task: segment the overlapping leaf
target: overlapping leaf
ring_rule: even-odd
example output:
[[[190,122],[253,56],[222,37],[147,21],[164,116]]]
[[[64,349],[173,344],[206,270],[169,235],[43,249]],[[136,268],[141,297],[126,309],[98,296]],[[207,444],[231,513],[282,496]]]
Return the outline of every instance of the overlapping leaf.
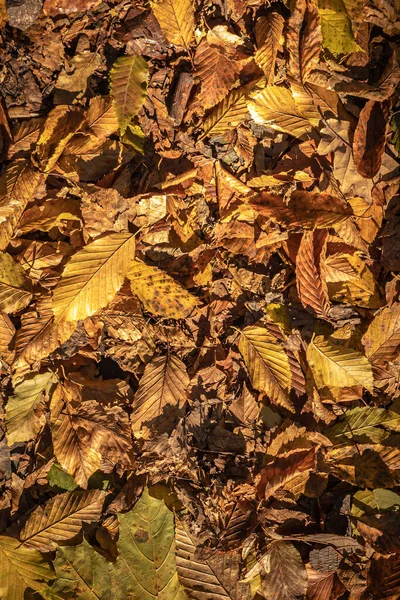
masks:
[[[67,492],[56,496],[46,503],[44,507],[39,506],[31,515],[21,531],[20,538],[24,546],[45,552],[53,550],[58,543],[72,538],[80,532],[83,523],[90,523],[99,520],[102,512],[102,508],[106,493],[98,490],[91,490],[82,492],[78,491]]]
[[[262,16],[256,21],[255,32],[257,46],[257,50],[255,54],[255,59],[257,63],[263,71],[266,77],[268,86],[273,83],[276,58],[283,30],[284,20],[280,14],[276,12],[269,12],[266,16]]]
[[[373,381],[372,368],[366,357],[359,352],[346,347],[334,344],[320,336],[313,338],[307,349],[307,359],[313,373],[316,382],[319,387],[327,386],[331,388],[338,388],[360,384],[368,390],[372,391],[373,387]]]
[[[152,2],[151,3],[152,10],[164,34],[168,41],[178,47],[188,49],[194,37],[194,11],[192,2],[189,0],[161,0]]]
[[[266,328],[258,326],[249,326],[240,332],[239,349],[245,361],[249,374],[251,382],[254,388],[270,397],[273,401],[283,406],[289,410],[294,409],[289,398],[289,393],[291,385],[291,373],[288,358],[278,341],[271,336]]]
[[[35,437],[46,421],[44,413],[44,401],[56,379],[52,372],[46,372],[34,376],[30,376],[23,380],[14,387],[14,395],[9,398],[6,409],[5,421],[7,432],[7,439],[9,446],[19,441],[27,441]]]
[[[26,289],[27,285],[21,265],[15,262],[9,254],[0,251],[0,309],[6,313],[11,314],[19,311],[28,305],[32,297],[31,293]]]
[[[377,314],[367,330],[363,338],[363,342],[365,349],[366,355],[371,361],[380,360],[390,360],[396,356],[396,352],[400,343],[400,303],[394,305],[386,308]]]

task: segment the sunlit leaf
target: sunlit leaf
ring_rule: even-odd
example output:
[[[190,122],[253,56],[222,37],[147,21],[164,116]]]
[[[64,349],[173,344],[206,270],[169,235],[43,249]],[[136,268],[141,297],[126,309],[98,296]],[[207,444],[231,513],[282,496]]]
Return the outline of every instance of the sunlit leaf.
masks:
[[[111,94],[113,98],[115,111],[117,116],[121,135],[123,135],[128,125],[141,107],[145,99],[148,79],[148,70],[147,63],[143,57],[132,55],[134,56],[124,56],[118,59],[114,64],[110,73],[111,89]]]
[[[198,304],[197,298],[191,294],[170,276],[156,267],[147,265],[138,261],[134,261],[131,266],[127,275],[131,283],[132,292],[139,298],[146,310],[153,314],[166,318],[171,318],[178,319],[187,317],[195,309]]]
[[[167,40],[176,46],[188,49],[194,37],[194,14],[193,5],[190,0],[160,0],[157,2],[151,2],[151,8]]]
[[[319,387],[327,386],[331,388],[340,388],[359,384],[372,392],[373,386],[373,380],[372,369],[366,357],[359,352],[346,347],[334,344],[320,336],[313,338],[307,349],[307,359],[312,371],[316,382]]]
[[[105,307],[120,288],[132,262],[135,250],[135,239],[132,234],[116,233],[97,239],[72,256],[65,268],[60,281],[53,292],[53,311],[57,321],[75,321],[88,317],[101,308]]]

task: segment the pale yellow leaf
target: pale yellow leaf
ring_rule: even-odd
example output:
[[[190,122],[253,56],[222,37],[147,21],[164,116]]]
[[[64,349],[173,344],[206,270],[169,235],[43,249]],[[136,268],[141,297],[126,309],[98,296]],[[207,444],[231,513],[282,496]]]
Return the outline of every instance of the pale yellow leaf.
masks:
[[[27,285],[25,278],[23,269],[19,263],[15,262],[9,254],[0,251],[0,310],[8,314],[17,312],[27,306],[32,298],[32,294],[26,289]]]
[[[394,359],[397,355],[397,351],[400,344],[400,302],[388,307],[387,307],[375,316],[373,321],[369,326],[362,340],[365,348],[366,355],[371,361],[380,360],[389,360]]]
[[[48,372],[28,377],[21,382],[14,386],[14,395],[9,398],[6,408],[5,422],[7,433],[7,441],[10,446],[16,442],[27,441],[35,437],[46,421],[43,408],[45,396],[48,396],[52,386],[55,382],[55,377],[53,373]]]

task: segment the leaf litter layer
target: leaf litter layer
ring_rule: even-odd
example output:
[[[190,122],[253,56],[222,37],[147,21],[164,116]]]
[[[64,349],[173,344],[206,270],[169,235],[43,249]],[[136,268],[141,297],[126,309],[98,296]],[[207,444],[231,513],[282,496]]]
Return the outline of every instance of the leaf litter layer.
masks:
[[[0,148],[2,164],[0,187],[0,600],[47,599],[158,600],[379,600],[400,598],[400,354],[398,166],[400,116],[396,5],[389,0],[290,0],[268,3],[260,0],[119,2],[112,0],[0,0],[1,51]]]

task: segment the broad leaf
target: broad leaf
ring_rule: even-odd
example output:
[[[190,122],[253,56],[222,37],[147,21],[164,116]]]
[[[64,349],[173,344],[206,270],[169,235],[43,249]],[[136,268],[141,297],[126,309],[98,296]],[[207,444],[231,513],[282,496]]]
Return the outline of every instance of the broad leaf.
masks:
[[[363,51],[355,41],[351,26],[351,23],[342,0],[321,0],[318,4],[318,9],[321,19],[321,25],[323,40],[323,45],[331,52],[335,55],[347,54],[352,52]]]
[[[59,542],[71,539],[80,532],[83,523],[90,523],[100,520],[105,493],[98,490],[89,491],[73,491],[58,495],[48,501],[44,507],[39,506],[31,515],[21,531],[20,538],[24,545],[45,552],[55,549]]]
[[[38,551],[23,547],[19,541],[8,536],[0,535],[0,598],[7,600],[24,600],[25,596],[25,591],[28,587],[39,592],[46,588],[46,582],[54,578],[54,573]]]
[[[296,137],[301,137],[311,130],[312,126],[310,122],[301,112],[296,104],[290,91],[284,87],[274,86],[267,86],[261,91],[254,95],[248,102],[248,108],[253,120],[257,123],[265,124],[274,129],[291,134]]]
[[[151,8],[167,40],[176,46],[184,48],[188,50],[194,36],[194,11],[192,2],[189,0],[160,0],[157,2],[151,2]]]
[[[345,387],[350,387],[359,384],[372,392],[373,386],[373,380],[372,369],[366,357],[359,352],[346,347],[334,344],[320,336],[314,338],[309,345],[307,351],[307,359],[318,387],[340,388]]]
[[[144,373],[140,381],[139,388],[135,396],[133,404],[133,412],[131,416],[133,431],[141,429],[143,425],[151,426],[151,422],[163,415],[164,411],[173,408],[171,407],[181,408],[186,401],[187,397],[187,391],[189,384],[189,380],[184,363],[174,356],[163,356],[153,359],[146,367]]]
[[[173,512],[168,508],[160,494],[154,495],[154,491],[146,489],[132,511],[118,515],[120,527],[120,532],[118,544],[119,555],[112,572],[115,600],[125,600],[130,597],[140,600],[188,600],[179,580],[176,568]]]
[[[246,91],[241,88],[232,90],[222,101],[213,108],[210,114],[205,121],[203,126],[204,132],[204,136],[212,137],[222,135],[235,128],[245,119],[248,114],[246,99]]]
[[[52,371],[28,377],[14,387],[14,395],[9,398],[6,408],[5,424],[7,431],[7,441],[10,446],[16,442],[23,441],[27,441],[35,437],[46,422],[44,411],[44,399],[48,394],[56,379]]]
[[[131,283],[132,292],[139,298],[146,310],[155,315],[167,318],[179,319],[184,318],[191,314],[198,304],[197,298],[191,294],[170,276],[156,267],[147,265],[138,261],[133,261],[129,270],[127,276]]]
[[[291,372],[288,358],[278,341],[272,337],[266,328],[258,326],[249,326],[240,332],[239,349],[243,357],[248,370],[251,382],[254,388],[265,394],[275,402],[283,406],[289,410],[293,410],[293,406],[289,398],[289,393],[291,385]]]
[[[110,73],[111,89],[111,94],[113,98],[115,111],[117,116],[121,135],[125,133],[126,128],[143,104],[146,96],[147,83],[148,79],[148,68],[147,63],[143,57],[133,55],[120,57],[114,64]]]
[[[67,264],[60,280],[54,291],[53,298],[53,311],[58,322],[76,321],[88,317],[108,304],[121,286],[134,257],[135,247],[135,239],[133,235],[124,233],[116,233],[97,239],[76,253]]]
[[[332,300],[344,302],[368,308],[376,308],[381,305],[375,280],[371,272],[362,257],[355,253],[351,255],[347,254],[335,254],[327,257],[324,263],[324,272],[328,288],[329,295]]]

